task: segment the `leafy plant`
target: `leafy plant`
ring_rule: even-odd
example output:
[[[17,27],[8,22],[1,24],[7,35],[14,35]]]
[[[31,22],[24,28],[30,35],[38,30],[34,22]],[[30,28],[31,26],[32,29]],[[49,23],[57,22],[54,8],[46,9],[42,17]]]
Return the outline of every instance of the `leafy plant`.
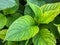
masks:
[[[1,38],[0,42],[2,39],[2,43],[5,45],[59,45],[60,43],[60,14],[59,16],[60,12],[60,1],[58,0],[10,0],[4,1],[6,0],[1,0],[0,3],[0,40]],[[24,4],[22,4],[23,1]],[[0,45],[2,45],[1,43]]]

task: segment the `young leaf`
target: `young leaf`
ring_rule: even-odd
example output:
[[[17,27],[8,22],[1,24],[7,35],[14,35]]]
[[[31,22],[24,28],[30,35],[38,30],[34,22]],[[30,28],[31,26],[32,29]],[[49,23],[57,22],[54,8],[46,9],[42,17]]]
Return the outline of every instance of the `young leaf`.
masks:
[[[5,9],[10,8],[16,5],[16,4],[15,0],[0,0],[0,10],[4,10]]]
[[[6,35],[5,40],[12,41],[20,41],[29,39],[33,37],[37,34],[39,30],[38,26],[35,26],[35,24],[34,20],[31,16],[27,15],[25,16],[23,16],[19,18],[15,21],[14,21],[10,27],[9,28]]]
[[[0,37],[3,41],[4,40],[7,30],[8,29],[3,29],[5,30],[0,31]]]
[[[44,28],[42,29],[41,29],[39,33],[33,38],[33,41],[34,45],[56,45],[56,40],[54,36],[48,29]]]
[[[19,6],[19,0],[14,0],[16,1],[16,5],[14,7],[3,10],[3,12],[5,15],[9,14],[13,14],[14,13],[18,10]]]
[[[5,26],[7,21],[6,17],[2,14],[0,12],[0,29],[1,29]]]
[[[40,7],[40,8],[36,5],[35,5],[32,3],[28,2],[30,7],[31,7],[35,14],[35,19],[36,17],[37,22],[44,24],[44,23],[47,24],[54,20],[56,16],[60,13],[60,3],[56,3],[46,4]],[[42,17],[43,17],[43,18],[42,19]]]
[[[42,15],[43,19],[42,17],[40,22],[43,23],[47,23],[47,24],[55,19],[55,18],[60,12],[60,3],[51,3],[53,4],[48,4],[44,5],[41,7],[40,7],[43,13],[43,17]]]

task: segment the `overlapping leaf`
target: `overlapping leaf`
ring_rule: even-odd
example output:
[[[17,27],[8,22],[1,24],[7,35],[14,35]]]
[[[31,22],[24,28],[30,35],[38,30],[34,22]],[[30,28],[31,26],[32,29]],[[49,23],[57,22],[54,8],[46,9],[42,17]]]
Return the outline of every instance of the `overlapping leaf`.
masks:
[[[30,16],[34,17],[34,13],[30,7],[26,5],[25,7],[24,14],[25,15],[32,15]]]
[[[14,13],[18,10],[19,6],[19,0],[14,0],[16,1],[16,5],[11,8],[10,8],[3,10],[3,12],[5,15],[9,14],[13,14]]]
[[[21,16],[23,15],[19,13],[15,13],[9,16],[7,16],[7,21],[6,26],[9,27],[15,20]]]
[[[10,8],[16,5],[16,4],[15,0],[0,0],[0,10],[4,10],[5,9]]]
[[[7,21],[6,17],[2,14],[0,12],[0,29],[1,29],[5,26]]]
[[[29,2],[28,1],[29,5],[34,12],[35,14],[35,18],[37,19],[34,19],[38,22],[36,23],[40,23],[39,20],[42,16],[43,13],[42,12],[39,6],[33,4]]]
[[[37,5],[31,4],[33,3],[28,2],[30,7],[31,7],[35,14],[35,17],[37,20],[38,23],[43,23],[41,24],[46,23],[47,24],[54,20],[54,19],[60,12],[60,3],[58,3],[46,4],[40,7],[40,9]],[[38,17],[36,17],[36,16],[37,16]]]
[[[37,34],[39,30],[38,26],[35,26],[35,24],[34,20],[31,16],[25,15],[27,16],[23,16],[19,18],[15,21],[14,21],[8,30],[6,35],[5,40],[12,41],[17,41],[26,40],[31,38]]]
[[[34,14],[34,13],[30,7],[29,8],[28,2],[30,2],[38,6],[41,6],[45,4],[45,1],[39,0],[27,0],[27,3],[25,7],[24,14],[26,15],[27,14],[32,16],[33,18]]]
[[[54,36],[48,29],[44,28],[42,29],[41,29],[39,33],[33,38],[33,41],[34,45],[56,45],[56,40]]]
[[[28,2],[32,3],[38,6],[41,6],[45,4],[50,3],[59,2],[60,0],[27,0],[27,4],[28,4]],[[24,14],[28,14],[33,16],[33,12],[34,13],[28,5],[27,6],[26,4]]]

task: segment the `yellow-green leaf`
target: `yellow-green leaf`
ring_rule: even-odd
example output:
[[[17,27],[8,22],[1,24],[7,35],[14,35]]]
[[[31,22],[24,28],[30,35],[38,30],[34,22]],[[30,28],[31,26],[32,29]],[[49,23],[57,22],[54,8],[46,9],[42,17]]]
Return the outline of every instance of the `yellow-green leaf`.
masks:
[[[46,4],[40,7],[30,2],[28,2],[29,5],[34,12],[35,14],[35,19],[37,22],[38,23],[47,24],[51,22],[55,19],[56,15],[57,17],[60,12],[60,2],[58,3],[54,3]]]
[[[7,20],[6,16],[0,13],[0,29],[1,29],[6,25],[7,21]]]
[[[3,29],[5,30],[1,30],[0,33],[0,39],[4,40],[7,30],[8,29]]]
[[[51,22],[55,19],[55,17],[59,15],[60,11],[60,3],[52,3],[50,4],[46,4],[40,7],[41,11],[42,9],[43,14],[41,18],[40,24],[41,23],[46,23],[47,24]],[[43,17],[43,18],[42,19],[42,17]]]
[[[34,45],[56,45],[56,40],[54,36],[48,29],[44,28],[42,29],[41,29],[39,33],[33,38],[33,41]]]
[[[15,21],[14,21],[10,27],[9,28],[6,35],[5,40],[10,41],[20,41],[29,39],[33,37],[37,34],[39,30],[38,26],[35,26],[35,22],[33,18],[31,16],[27,15],[20,17]]]

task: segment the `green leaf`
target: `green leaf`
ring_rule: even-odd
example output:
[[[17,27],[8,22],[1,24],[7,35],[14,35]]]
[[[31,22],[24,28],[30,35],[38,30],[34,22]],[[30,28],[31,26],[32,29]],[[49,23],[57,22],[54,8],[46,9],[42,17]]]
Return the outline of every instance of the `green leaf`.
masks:
[[[59,34],[57,28],[54,24],[53,22],[52,22],[48,24],[44,24],[43,26],[43,24],[38,27],[42,28],[44,28],[42,27],[49,29],[50,32],[54,35],[56,39],[59,39]]]
[[[53,23],[58,24],[60,24],[60,17],[58,16],[54,19]]]
[[[15,20],[21,16],[23,15],[19,13],[15,13],[9,16],[7,16],[7,21],[6,26],[9,27]]]
[[[14,45],[14,43],[10,41],[9,42],[8,40],[7,45]]]
[[[0,29],[1,29],[6,25],[7,21],[6,17],[2,14],[0,12]]]
[[[30,7],[31,7],[35,14],[35,19],[38,23],[47,24],[54,20],[56,16],[60,13],[60,3],[56,3],[46,4],[40,7],[36,5],[29,2],[28,2]],[[42,19],[42,17],[43,17],[43,18]]]
[[[0,10],[4,10],[5,9],[10,8],[16,5],[16,4],[15,0],[6,0],[8,1],[4,0],[0,0]]]
[[[24,15],[28,15],[27,14],[32,16],[33,18],[34,14],[34,13],[28,4],[28,2],[30,2],[38,6],[41,6],[45,4],[45,1],[37,0],[27,0],[27,3],[25,7],[24,14]]]
[[[29,39],[33,37],[37,34],[39,30],[38,26],[35,26],[35,24],[34,20],[31,16],[27,15],[25,16],[23,16],[19,18],[15,21],[14,21],[10,27],[9,28],[6,35],[5,40],[12,41],[20,41]]]
[[[59,34],[58,31],[56,27],[53,23],[49,23],[47,26],[51,33],[53,33],[56,39],[59,39],[59,35],[58,37]]]
[[[13,14],[14,13],[18,10],[19,6],[19,0],[14,0],[16,1],[16,5],[14,7],[3,10],[3,12],[5,15],[8,14]]]
[[[40,17],[43,17],[41,15],[43,14],[39,6],[36,5],[29,2],[28,3],[29,5],[35,14],[35,19],[37,23],[40,23],[39,20]]]
[[[7,30],[8,29],[3,29],[5,30],[1,30],[0,33],[0,39],[4,40]]]
[[[28,0],[29,2],[39,5],[39,6],[43,4],[50,3],[60,2],[60,0]]]
[[[56,15],[57,17],[60,12],[60,3],[51,3],[53,4],[48,4],[44,5],[41,7],[40,7],[43,13],[42,17],[44,17],[40,19],[42,20],[39,22],[43,23],[47,23],[47,24],[51,22],[55,19]]]
[[[41,0],[44,1],[47,3],[50,3],[59,2],[60,0]]]
[[[18,45],[25,45],[26,41],[20,41],[19,40]]]
[[[45,4],[46,2],[43,0],[27,0],[27,5],[29,1],[31,3],[32,3],[38,6],[41,6]]]
[[[9,41],[5,44],[8,45],[25,45],[26,41],[25,40],[23,41]]]
[[[60,34],[60,24],[54,24],[57,26],[59,34]]]
[[[24,15],[29,15],[33,17],[34,17],[34,13],[31,8],[27,5],[25,6]]]
[[[34,45],[56,45],[56,40],[54,36],[48,29],[44,28],[42,29],[41,29],[39,33],[33,38],[33,41]]]

